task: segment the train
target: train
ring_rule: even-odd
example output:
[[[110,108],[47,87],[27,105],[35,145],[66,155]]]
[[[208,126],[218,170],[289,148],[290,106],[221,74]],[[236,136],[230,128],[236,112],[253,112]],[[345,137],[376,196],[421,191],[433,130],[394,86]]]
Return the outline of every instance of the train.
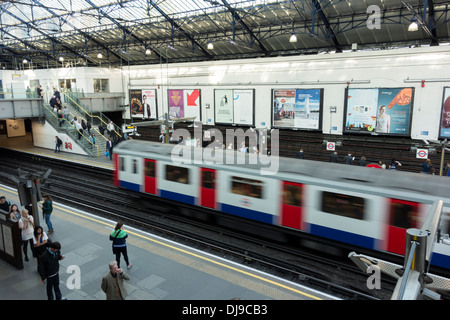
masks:
[[[374,252],[382,252],[394,256],[402,256],[405,252],[406,231],[410,228],[420,228],[435,199],[443,200],[443,208],[438,239],[435,244],[431,264],[445,271],[450,268],[450,243],[448,239],[450,230],[450,196],[448,192],[449,178],[438,176],[307,160],[272,156],[272,162],[277,164],[275,172],[262,171],[267,168],[269,155],[241,153],[237,151],[165,144],[139,140],[128,140],[116,145],[113,157],[115,186],[166,199],[185,205],[204,208],[212,215],[216,213],[241,217],[245,221],[267,225],[279,229],[311,236]]]

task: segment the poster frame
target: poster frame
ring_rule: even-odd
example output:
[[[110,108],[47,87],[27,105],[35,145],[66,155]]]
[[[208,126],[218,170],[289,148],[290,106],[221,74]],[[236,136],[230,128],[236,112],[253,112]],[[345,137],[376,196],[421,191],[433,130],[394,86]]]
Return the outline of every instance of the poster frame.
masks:
[[[169,92],[171,90],[182,90],[183,92],[183,97],[184,95],[184,91],[187,90],[198,90],[199,92],[199,107],[198,105],[199,111],[199,118],[201,119],[194,119],[195,122],[200,121],[198,122],[202,122],[202,90],[199,88],[167,88],[166,92],[167,100],[167,111],[166,111],[169,116],[169,119],[171,119],[169,114],[169,110],[170,106],[169,103],[170,99]],[[173,120],[177,119],[179,118],[173,118]]]
[[[129,116],[131,120],[136,119],[134,120],[150,121],[154,121],[159,119],[158,104],[158,89],[156,88],[130,88],[128,92],[129,102]],[[131,91],[140,90],[141,92],[141,98],[142,96],[142,92],[146,90],[154,90],[155,92],[155,101],[156,117],[151,119],[147,118],[139,117],[133,117],[132,112],[132,106],[131,99],[132,101],[131,92]]]
[[[344,103],[343,126],[343,134],[367,135],[380,136],[403,137],[410,137],[412,129],[412,122],[415,98],[415,87],[369,87],[371,88],[345,88]],[[408,88],[412,88],[412,95],[410,104],[409,119],[409,124],[407,133],[401,134],[403,133],[386,133],[358,131],[347,130],[346,127],[347,118],[348,110],[348,93],[350,89],[357,90],[371,90],[375,89],[379,90],[386,89],[405,89]]]
[[[322,132],[323,113],[324,93],[324,88],[293,88],[289,87],[291,88],[275,88],[277,89],[272,88],[271,91],[271,102],[270,106],[271,122],[271,128],[283,130],[299,131]],[[274,91],[277,90],[319,90],[320,92],[320,98],[319,117],[319,121],[318,119],[319,124],[317,129],[309,128],[296,127],[278,126],[280,125],[276,126],[274,124]]]
[[[440,113],[439,122],[439,128],[438,139],[446,139],[450,138],[450,135],[447,136],[443,135],[442,134],[442,123],[444,112],[444,108],[446,92],[447,88],[449,91],[449,97],[450,95],[450,87],[448,86],[444,86],[443,89],[442,96],[442,100]]]
[[[213,95],[214,107],[214,125],[231,126],[254,127],[255,125],[255,89],[253,88],[233,88],[229,89],[223,88],[215,88],[214,91]],[[247,90],[252,92],[252,123],[250,124],[243,124],[237,123],[233,120],[235,120],[234,115],[234,105],[232,106],[233,114],[233,119],[232,123],[216,122],[216,91],[218,90],[231,90],[233,93],[233,98],[234,96],[234,90]]]

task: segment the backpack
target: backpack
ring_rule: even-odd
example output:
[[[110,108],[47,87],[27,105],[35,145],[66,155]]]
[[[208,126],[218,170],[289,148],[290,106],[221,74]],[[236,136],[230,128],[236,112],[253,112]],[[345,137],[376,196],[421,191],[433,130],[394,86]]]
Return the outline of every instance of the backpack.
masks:
[[[59,138],[57,138],[57,142],[60,147],[62,144],[62,140]]]

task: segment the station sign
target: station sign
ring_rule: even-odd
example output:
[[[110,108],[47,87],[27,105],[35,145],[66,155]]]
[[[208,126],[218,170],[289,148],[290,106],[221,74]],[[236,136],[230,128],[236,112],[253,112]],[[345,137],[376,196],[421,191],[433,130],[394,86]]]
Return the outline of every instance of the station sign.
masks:
[[[419,159],[428,159],[428,149],[420,149],[418,148],[416,152],[416,158]]]
[[[335,149],[336,143],[334,142],[327,142],[326,146],[326,150],[329,151],[335,151]]]

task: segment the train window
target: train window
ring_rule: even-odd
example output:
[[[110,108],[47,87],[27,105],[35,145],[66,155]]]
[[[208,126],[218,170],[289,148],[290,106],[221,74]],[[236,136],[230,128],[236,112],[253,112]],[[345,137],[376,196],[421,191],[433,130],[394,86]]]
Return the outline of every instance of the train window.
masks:
[[[302,190],[301,186],[297,185],[294,185],[284,184],[283,193],[283,203],[287,205],[296,206],[300,207],[301,205],[302,207]]]
[[[232,176],[231,181],[232,183],[231,188],[231,192],[235,194],[242,195],[255,198],[262,198],[263,182],[259,180],[248,179],[240,177]]]
[[[328,213],[334,214],[360,220],[364,220],[365,204],[365,199],[360,197],[346,195],[329,192],[322,192],[322,211]]]
[[[120,157],[119,159],[119,163],[120,171],[124,172],[125,170],[125,159],[124,157]]]
[[[391,225],[400,228],[407,229],[415,227],[415,220],[417,219],[416,212],[417,205],[392,201],[391,204]]]
[[[156,167],[155,162],[153,161],[146,161],[145,164],[145,175],[148,177],[155,177]]]
[[[187,168],[169,165],[166,165],[166,169],[165,176],[166,180],[185,184],[189,184],[189,169]]]
[[[212,171],[202,171],[202,186],[203,188],[214,189],[215,187],[214,172]]]
[[[135,159],[133,159],[133,174],[137,174],[138,172],[138,161]]]

